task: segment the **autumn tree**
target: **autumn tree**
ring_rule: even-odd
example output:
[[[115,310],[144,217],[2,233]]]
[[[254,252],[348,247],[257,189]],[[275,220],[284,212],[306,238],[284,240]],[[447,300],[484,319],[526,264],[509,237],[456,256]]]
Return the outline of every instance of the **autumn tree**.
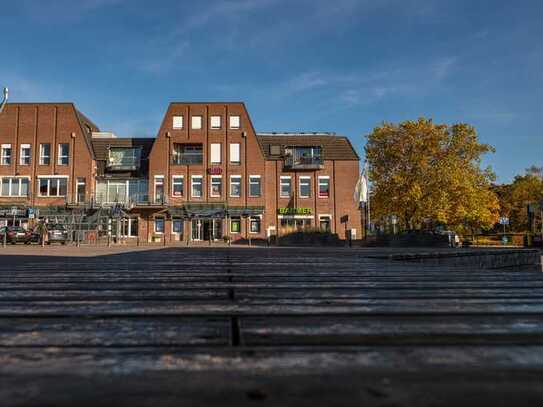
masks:
[[[450,126],[443,124],[435,124],[432,120],[421,118],[416,121],[406,121],[399,124],[385,123],[374,129],[368,138],[365,150],[370,167],[370,177],[373,186],[372,203],[374,219],[395,215],[400,225],[409,230],[421,228],[425,223],[441,224],[458,229],[466,228],[489,228],[497,222],[499,214],[499,201],[490,186],[495,177],[490,168],[481,169],[481,158],[484,154],[495,151],[490,145],[479,143],[475,129],[468,124],[457,124]]]

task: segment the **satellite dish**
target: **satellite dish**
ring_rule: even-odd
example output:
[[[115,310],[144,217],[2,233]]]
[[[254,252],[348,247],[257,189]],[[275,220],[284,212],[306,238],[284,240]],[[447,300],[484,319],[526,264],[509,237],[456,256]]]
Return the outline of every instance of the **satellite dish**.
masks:
[[[4,88],[3,93],[3,100],[0,105],[0,113],[2,112],[6,105],[8,100],[9,95],[9,91],[8,88]]]

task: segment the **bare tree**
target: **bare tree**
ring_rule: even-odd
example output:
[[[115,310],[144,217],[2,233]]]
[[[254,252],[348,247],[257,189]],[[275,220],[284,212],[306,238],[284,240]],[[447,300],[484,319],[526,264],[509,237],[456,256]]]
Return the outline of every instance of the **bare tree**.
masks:
[[[1,114],[6,105],[8,100],[9,93],[8,88],[4,88],[3,93],[3,100],[0,105],[0,112]]]

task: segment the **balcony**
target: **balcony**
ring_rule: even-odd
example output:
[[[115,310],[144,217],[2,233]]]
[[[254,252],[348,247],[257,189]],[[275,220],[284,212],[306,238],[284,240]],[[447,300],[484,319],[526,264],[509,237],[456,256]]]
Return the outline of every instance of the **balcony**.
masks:
[[[203,164],[203,154],[176,154],[172,156],[171,163],[173,165],[199,165]]]
[[[315,170],[322,169],[324,166],[320,147],[290,147],[285,149],[285,155],[284,166],[286,169],[299,170]]]
[[[108,154],[108,158],[106,162],[106,169],[109,171],[135,171],[139,170],[141,162],[141,147],[131,148],[110,147]]]

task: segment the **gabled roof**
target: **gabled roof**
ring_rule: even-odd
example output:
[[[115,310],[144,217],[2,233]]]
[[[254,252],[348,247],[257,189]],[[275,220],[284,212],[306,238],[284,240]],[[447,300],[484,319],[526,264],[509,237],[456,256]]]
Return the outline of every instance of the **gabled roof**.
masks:
[[[326,160],[359,160],[359,157],[348,138],[344,136],[338,136],[333,133],[313,133],[257,133],[257,138],[267,160],[278,160],[282,158],[281,155],[272,155],[270,146],[275,145],[281,146],[280,150],[283,151],[285,147],[292,146],[318,146],[322,147],[323,157]]]

